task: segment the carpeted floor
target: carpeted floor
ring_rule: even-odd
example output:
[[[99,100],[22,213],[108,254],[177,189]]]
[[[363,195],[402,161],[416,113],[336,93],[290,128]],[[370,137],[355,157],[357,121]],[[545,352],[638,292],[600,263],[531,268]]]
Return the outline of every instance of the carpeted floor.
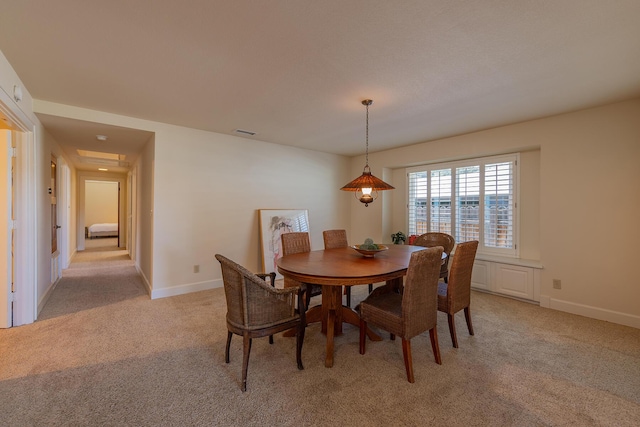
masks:
[[[390,341],[385,333],[383,342],[368,342],[366,356],[358,353],[358,329],[345,324],[345,333],[336,339],[334,368],[324,368],[324,338],[317,323],[308,327],[303,350],[304,371],[298,371],[295,362],[295,339],[276,336],[274,346],[265,338],[253,341],[246,394],[239,389],[242,354],[241,339],[233,338],[230,364],[224,364],[225,329],[225,302],[223,288],[151,301],[125,252],[113,247],[96,247],[77,254],[35,324],[0,331],[0,424],[15,426],[193,426],[351,425],[356,426],[423,425],[450,426],[640,426],[640,330],[551,310],[497,296],[474,292],[472,296],[472,314],[476,336],[469,337],[462,313],[457,316],[460,349],[452,349],[445,315],[440,312],[438,329],[443,365],[435,364],[427,332],[412,341],[416,384],[407,383],[400,340]],[[353,306],[365,296],[367,286],[353,288]]]

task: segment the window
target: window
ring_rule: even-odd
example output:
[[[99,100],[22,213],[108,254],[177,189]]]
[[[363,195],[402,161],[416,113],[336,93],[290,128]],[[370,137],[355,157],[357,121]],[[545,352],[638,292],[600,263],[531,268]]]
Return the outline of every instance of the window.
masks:
[[[516,186],[518,155],[514,154],[451,163],[430,165],[408,169],[408,212],[409,234],[422,234],[428,232],[441,232],[452,234],[458,243],[473,240],[480,241],[479,251],[499,255],[517,257]]]

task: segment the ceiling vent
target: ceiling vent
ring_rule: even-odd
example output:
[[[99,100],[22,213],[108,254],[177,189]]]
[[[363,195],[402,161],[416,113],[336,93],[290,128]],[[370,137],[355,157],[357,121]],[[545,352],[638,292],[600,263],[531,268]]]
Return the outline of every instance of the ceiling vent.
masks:
[[[254,132],[246,130],[240,129],[236,129],[235,132],[239,134],[247,135],[252,136],[256,135],[256,132]]]

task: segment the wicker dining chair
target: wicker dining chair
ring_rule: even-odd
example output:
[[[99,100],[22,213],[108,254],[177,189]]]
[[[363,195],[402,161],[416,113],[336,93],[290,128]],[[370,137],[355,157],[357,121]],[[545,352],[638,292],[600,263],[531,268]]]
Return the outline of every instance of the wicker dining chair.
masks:
[[[470,335],[474,335],[470,312],[471,275],[479,241],[470,241],[457,244],[450,271],[448,283],[444,283],[440,282],[438,286],[438,310],[447,313],[449,328],[454,349],[458,347],[454,316],[458,311],[463,310]]]
[[[450,255],[455,245],[455,239],[449,234],[438,232],[429,232],[419,236],[415,239],[413,244],[418,246],[431,247],[442,246],[447,257],[441,266],[440,277],[444,279],[445,283],[448,281],[448,268]]]
[[[248,365],[252,339],[266,336],[270,336],[270,343],[273,343],[273,334],[295,328],[296,332],[296,357],[298,369],[303,370],[301,355],[306,325],[304,299],[303,300],[304,289],[296,286],[285,289],[278,289],[268,284],[261,278],[240,265],[220,254],[215,254],[216,259],[220,261],[227,305],[227,314],[226,319],[228,334],[225,352],[225,362],[230,363],[230,346],[233,333],[243,337],[243,357],[241,391],[246,391]],[[298,303],[300,310],[295,310],[296,298]]]
[[[332,249],[337,248],[348,247],[348,244],[346,230],[340,229],[333,230],[327,230],[323,231],[323,235],[324,245],[325,249]],[[344,292],[346,296],[346,304],[349,308],[351,305],[351,286],[345,286]],[[371,293],[373,289],[373,284],[369,284],[369,293]]]
[[[443,247],[437,247],[414,252],[411,255],[403,290],[401,295],[390,291],[386,293],[377,292],[379,288],[360,303],[360,354],[365,354],[366,329],[369,324],[373,324],[391,333],[391,338],[395,339],[396,335],[402,337],[403,354],[407,378],[410,383],[415,383],[413,370],[411,348],[411,339],[429,329],[431,343],[436,363],[441,364],[441,359],[437,335],[437,288]]]
[[[310,252],[310,240],[308,232],[291,232],[289,233],[285,233],[281,235],[282,251],[283,256],[300,253]],[[319,285],[306,285],[306,307],[308,307],[310,302],[311,297],[320,295],[323,288]],[[300,286],[302,283],[290,278],[284,277],[284,287],[286,288],[294,286]]]

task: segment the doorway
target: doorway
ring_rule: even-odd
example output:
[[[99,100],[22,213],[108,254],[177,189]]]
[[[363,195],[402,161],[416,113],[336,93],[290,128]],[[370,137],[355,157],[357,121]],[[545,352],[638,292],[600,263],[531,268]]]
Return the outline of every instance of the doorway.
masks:
[[[85,242],[85,247],[98,245],[97,240],[103,240],[98,246],[114,246],[119,247],[119,234],[120,212],[119,205],[120,183],[117,181],[95,180],[85,180],[84,208],[85,218],[85,239],[89,239],[89,242]],[[104,244],[107,240],[110,244]]]
[[[78,176],[78,188],[77,219],[76,224],[77,250],[82,252],[91,237],[102,237],[106,234],[110,234],[117,238],[117,248],[126,249],[128,228],[126,223],[127,207],[127,192],[126,188],[127,176],[123,174],[98,174],[87,171],[79,171]],[[97,216],[92,213],[91,202],[89,200],[89,211],[87,211],[87,198],[91,199],[98,194],[107,194],[101,191],[101,187],[108,188],[109,184],[113,190],[113,196],[103,196],[107,200],[101,201],[97,204],[112,213],[103,216],[104,212]],[[111,231],[101,233],[104,229],[98,229],[95,234],[90,228],[93,224],[110,224]],[[114,207],[116,214],[113,213]]]

